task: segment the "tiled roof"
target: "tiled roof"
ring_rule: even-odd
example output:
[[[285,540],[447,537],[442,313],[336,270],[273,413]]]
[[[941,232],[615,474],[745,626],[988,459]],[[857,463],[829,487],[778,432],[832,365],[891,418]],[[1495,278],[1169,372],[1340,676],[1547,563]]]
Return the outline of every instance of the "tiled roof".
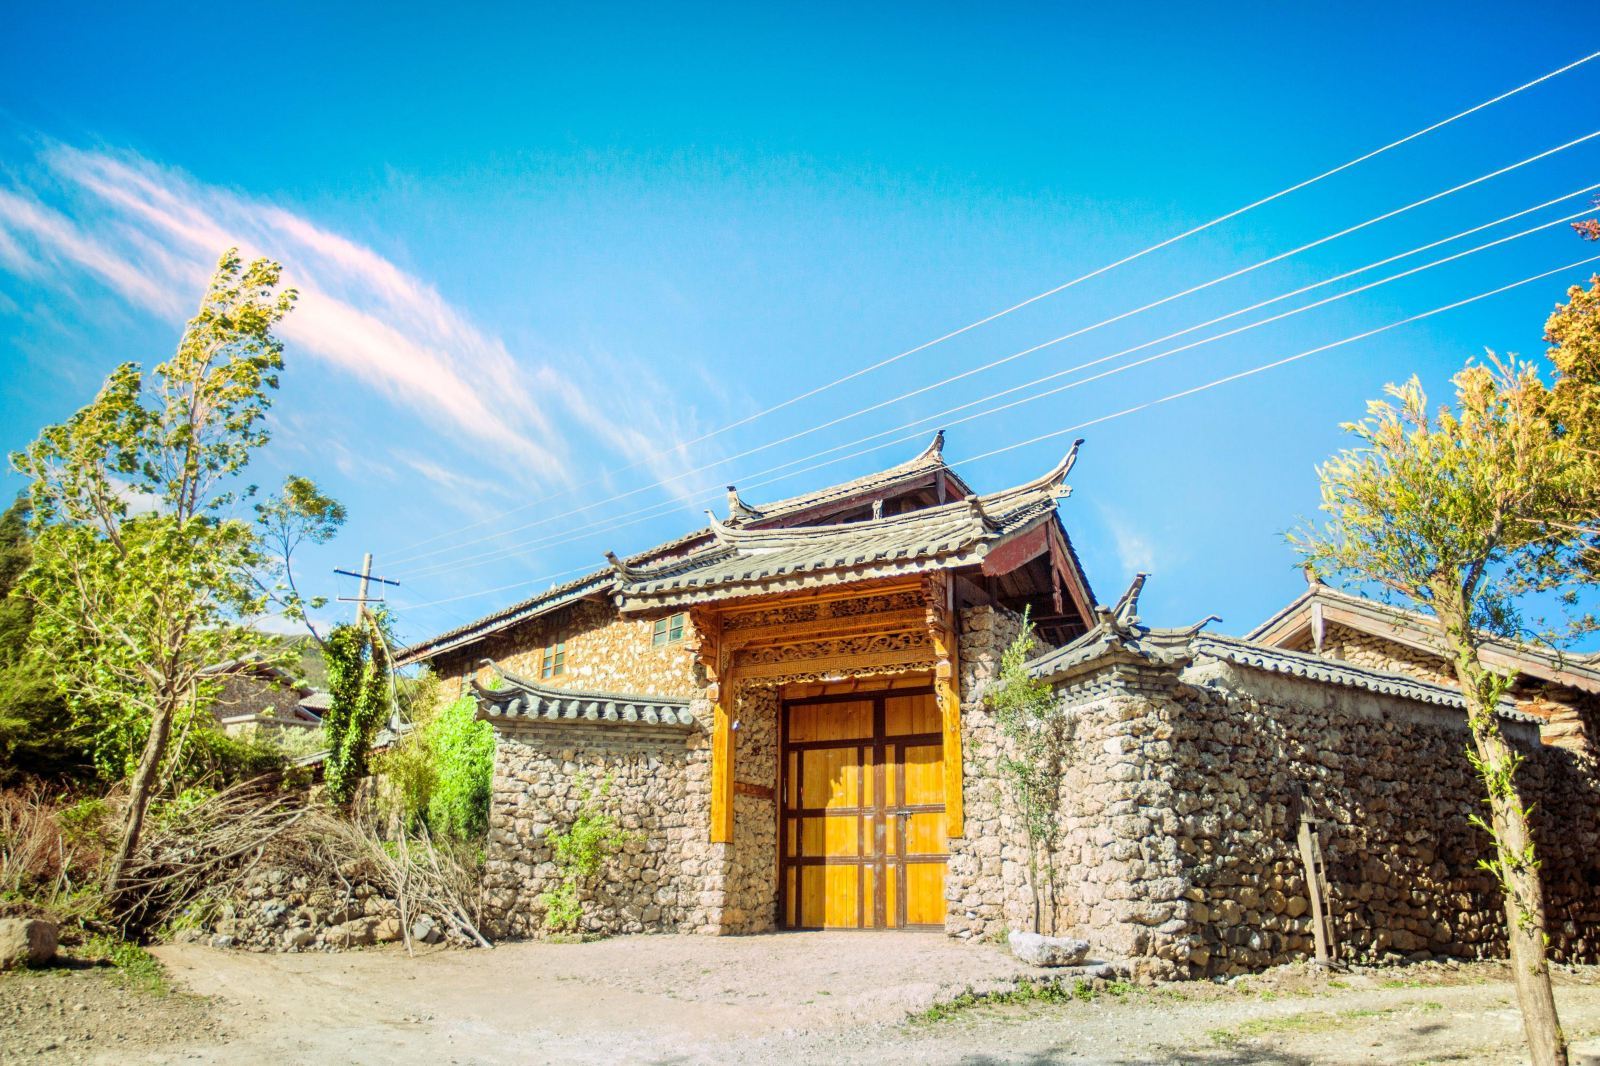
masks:
[[[610,693],[548,687],[504,671],[490,661],[501,681],[500,687],[491,689],[473,682],[472,691],[478,702],[478,717],[493,721],[588,723],[625,727],[630,725],[687,728],[693,726],[695,720],[689,710],[689,700],[684,698]]]
[[[625,610],[686,604],[714,598],[831,583],[842,578],[863,580],[978,563],[995,546],[1053,516],[1076,454],[1076,447],[1054,469],[1034,482],[1013,489],[887,517],[834,525],[756,529],[712,523],[715,545],[681,559],[654,567],[635,567],[617,562],[617,601]]]
[[[796,512],[812,510],[830,503],[890,489],[899,484],[924,477],[942,468],[955,490],[964,495],[972,490],[944,462],[942,452],[944,433],[941,429],[918,455],[907,461],[880,471],[818,490],[769,503],[752,505],[739,501],[744,510],[753,512],[752,521],[768,522]],[[736,491],[730,486],[730,504],[736,497]],[[736,515],[738,508],[729,508]]]
[[[619,582],[615,566],[599,569],[406,648],[396,657],[400,666],[419,662],[472,644],[485,637],[559,609],[581,599],[614,591]],[[917,456],[896,466],[824,489],[766,504],[732,503],[737,494],[730,487],[730,518],[750,527],[773,523],[787,516],[867,493],[884,491],[942,469],[952,488],[966,493],[967,485],[944,464],[942,453],[943,435],[941,430]],[[658,572],[685,564],[680,560],[662,563],[662,556],[675,556],[688,550],[687,558],[702,564],[723,545],[696,548],[697,543],[715,536],[715,528],[706,526],[623,559],[624,566],[645,569],[654,566]],[[815,527],[822,529],[858,529],[866,523],[853,523],[847,526]],[[906,518],[927,512],[911,512]]]
[[[1410,646],[1440,659],[1445,658],[1431,646],[1438,633],[1437,622],[1431,615],[1337,590],[1316,580],[1304,592],[1246,635],[1249,640],[1275,644],[1310,626],[1314,607],[1333,615],[1329,621]],[[1492,666],[1592,693],[1600,693],[1600,663],[1592,656],[1563,653],[1542,647],[1511,641],[1480,633],[1480,655]]]
[[[590,595],[605,592],[613,582],[614,576],[609,569],[601,569],[557,586],[479,619],[412,645],[401,651],[397,658],[399,666],[424,660],[477,640]]]
[[[1461,709],[1466,706],[1459,690],[1426,682],[1402,674],[1382,671],[1234,637],[1202,633],[1199,626],[1177,629],[1153,629],[1137,623],[1103,618],[1100,624],[1073,643],[1032,660],[1027,666],[1032,676],[1054,681],[1111,655],[1136,658],[1164,668],[1180,669],[1201,657],[1223,660],[1262,671],[1283,674],[1317,682],[1367,690],[1429,704]],[[1508,701],[1502,703],[1498,713],[1506,719],[1534,723],[1541,721],[1538,717],[1518,710]]]

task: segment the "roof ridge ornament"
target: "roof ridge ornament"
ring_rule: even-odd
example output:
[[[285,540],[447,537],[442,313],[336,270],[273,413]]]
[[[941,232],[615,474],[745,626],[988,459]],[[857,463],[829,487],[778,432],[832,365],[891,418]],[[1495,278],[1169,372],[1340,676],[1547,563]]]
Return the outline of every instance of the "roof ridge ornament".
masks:
[[[1064,498],[1071,493],[1071,488],[1065,485],[1065,480],[1075,466],[1080,448],[1084,441],[1083,437],[1075,440],[1066,454],[1042,480],[1042,486],[1052,493],[1058,500]]]
[[[1137,625],[1140,619],[1137,612],[1140,595],[1150,575],[1148,572],[1138,572],[1128,587],[1111,610],[1111,614],[1118,626],[1129,629]]]
[[[729,484],[727,488],[728,524],[738,521],[758,520],[766,516],[764,512],[747,504],[739,495],[735,485]]]
[[[981,497],[976,494],[968,494],[963,501],[967,508],[968,514],[972,521],[980,528],[983,533],[991,533],[996,532],[1001,528],[1001,524],[985,512]]]
[[[608,550],[604,555],[617,577],[624,582],[630,582],[641,578],[645,576],[643,571],[628,565],[612,551]]]
[[[703,512],[707,515],[709,527],[718,546],[723,547],[736,547],[738,543],[737,530],[729,523],[725,523],[719,520],[711,510],[707,509]]]
[[[945,431],[942,427],[935,434],[927,446],[912,460],[913,464],[932,462],[943,464],[942,450],[945,440]]]

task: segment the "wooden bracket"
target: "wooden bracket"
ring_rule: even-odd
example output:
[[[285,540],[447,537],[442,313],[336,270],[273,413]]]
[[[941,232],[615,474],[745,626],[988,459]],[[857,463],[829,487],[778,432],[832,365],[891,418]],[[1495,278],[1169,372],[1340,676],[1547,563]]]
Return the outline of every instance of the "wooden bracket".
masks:
[[[954,628],[953,583],[945,572],[935,572],[929,576],[924,587],[926,610],[925,619],[934,654],[934,687],[942,721],[945,817],[947,837],[952,839],[964,837],[963,762],[957,640]]]

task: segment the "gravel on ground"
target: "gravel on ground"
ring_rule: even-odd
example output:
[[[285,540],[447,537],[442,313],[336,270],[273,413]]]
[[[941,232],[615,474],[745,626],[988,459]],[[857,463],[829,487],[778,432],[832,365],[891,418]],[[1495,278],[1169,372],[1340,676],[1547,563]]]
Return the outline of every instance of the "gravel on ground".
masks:
[[[1197,982],[1144,989],[1100,982],[1059,1003],[1004,998],[1029,971],[999,948],[916,933],[798,933],[736,938],[641,936],[579,944],[517,943],[485,951],[436,950],[410,958],[398,947],[337,954],[256,954],[183,944],[156,949],[178,991],[162,997],[119,986],[116,973],[81,968],[0,978],[0,1058],[7,1062],[448,1064],[643,1062],[647,1063],[1052,1063],[1322,1066],[1351,1063],[1511,1064],[1526,1061],[1509,976],[1503,964],[1426,964],[1331,974],[1306,966],[1287,967],[1225,984]],[[1600,967],[1562,968],[1556,993],[1579,1066],[1600,1066]]]

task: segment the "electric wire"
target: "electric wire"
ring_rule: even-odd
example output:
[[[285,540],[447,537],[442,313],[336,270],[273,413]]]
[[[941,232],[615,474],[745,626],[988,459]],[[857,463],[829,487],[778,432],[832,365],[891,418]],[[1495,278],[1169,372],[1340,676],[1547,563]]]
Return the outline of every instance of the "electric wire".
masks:
[[[1599,188],[1598,182],[1543,203],[1279,295],[1146,342],[1081,363],[852,441],[837,445],[751,474],[742,481],[753,489],[783,478],[751,482],[749,478],[758,478],[907,429],[936,422],[967,409],[1087,369],[1192,332],[1437,247]],[[1157,354],[1089,378],[1047,390],[1004,405],[944,423],[945,429],[1039,399],[1145,364],[1297,315],[1570,221],[1588,213],[1585,209],[1333,295]],[[558,539],[566,534],[602,526],[616,527],[619,520],[647,511],[650,518],[679,506],[675,499],[581,525],[546,538],[499,548],[462,559],[448,560],[407,572],[411,580],[482,564],[537,548],[571,543],[573,538]],[[904,436],[839,457],[831,462],[844,461],[911,439]],[[815,465],[803,468],[807,471],[819,468]]]
[[[1266,205],[1368,161],[1540,85],[1600,57],[1597,50],[1524,83],[1341,164],[1184,231],[930,340],[686,441],[672,445],[671,451],[678,452],[740,427],[990,323],[1047,298]],[[447,530],[398,550],[397,556],[408,559],[414,549],[499,519],[487,518],[460,528]],[[560,492],[504,512],[500,517],[537,506],[559,496]],[[608,476],[624,473],[646,464],[644,459],[610,472]]]
[[[1600,261],[1600,255],[1594,255],[1545,271],[1361,332],[1195,386],[1181,390],[1095,418],[958,460],[962,465],[969,465],[1003,454],[1060,437],[1275,369],[1336,348],[1353,343],[1501,294],[1542,279]],[[408,608],[413,610],[537,583],[546,577],[466,594]],[[577,568],[563,573],[576,573],[590,568]]]
[[[1210,280],[963,371],[773,440],[602,499],[524,524],[424,552],[392,558],[389,565],[399,565],[455,551],[574,515],[619,500],[626,499],[805,437],[1012,362],[1016,360],[1268,266],[1365,229],[1600,137],[1600,128],[1589,133],[1428,196]]]

